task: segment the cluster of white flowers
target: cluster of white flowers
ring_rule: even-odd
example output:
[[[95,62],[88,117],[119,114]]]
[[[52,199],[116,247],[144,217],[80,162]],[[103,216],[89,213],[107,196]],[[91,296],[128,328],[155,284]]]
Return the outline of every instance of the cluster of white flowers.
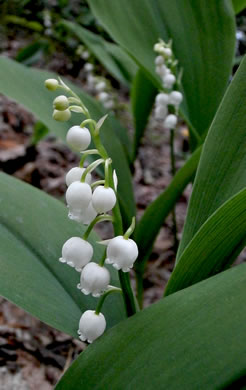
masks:
[[[111,91],[111,87],[109,81],[102,77],[97,77],[99,76],[94,75],[94,65],[89,62],[87,62],[84,66],[84,68],[83,68],[86,73],[86,78],[88,86],[91,90],[95,91],[96,94],[96,98],[101,102],[105,109],[110,110],[115,108],[115,101]]]
[[[68,187],[66,193],[66,200],[69,211],[67,216],[71,219],[88,226],[83,237],[71,237],[63,244],[60,262],[65,263],[81,273],[78,287],[84,295],[91,294],[95,297],[99,297],[115,290],[120,290],[109,285],[110,281],[110,274],[104,263],[113,265],[113,267],[124,272],[130,271],[138,255],[138,249],[136,243],[129,238],[134,228],[134,222],[123,236],[118,236],[107,241],[106,253],[99,264],[92,261],[94,251],[92,246],[87,239],[94,225],[102,221],[113,221],[112,215],[106,214],[112,210],[116,204],[117,177],[115,171],[113,176],[110,169],[111,160],[100,142],[99,131],[106,117],[102,118],[98,123],[92,120],[87,109],[76,95],[61,80],[49,79],[44,83],[49,90],[55,90],[59,88],[72,93],[72,98],[62,95],[55,98],[53,105],[54,109],[53,116],[56,120],[64,121],[70,118],[71,111],[82,112],[89,118],[82,122],[80,126],[73,126],[68,130],[66,138],[68,145],[74,150],[83,154],[80,166],[72,168],[66,175],[65,181]],[[90,343],[101,335],[105,330],[106,322],[102,313],[95,311],[88,310],[81,316],[78,333],[81,340],[86,340]],[[105,180],[100,180],[92,183],[91,172],[100,164],[104,164]],[[86,168],[83,165],[86,157],[91,154],[97,154],[101,157]],[[98,149],[87,150],[91,142],[92,137]],[[90,131],[85,125],[91,125]],[[79,106],[70,105],[75,103]]]
[[[165,42],[161,41],[154,45],[154,51],[158,53],[155,59],[156,73],[161,77],[164,92],[159,93],[156,97],[155,105],[155,109],[154,113],[156,118],[162,120],[165,128],[169,129],[173,129],[176,127],[178,120],[177,115],[179,107],[183,99],[183,96],[181,92],[174,89],[177,84],[177,80],[175,74],[175,69],[177,62],[174,58],[171,46],[171,43],[166,44]],[[169,112],[171,107],[171,113]]]

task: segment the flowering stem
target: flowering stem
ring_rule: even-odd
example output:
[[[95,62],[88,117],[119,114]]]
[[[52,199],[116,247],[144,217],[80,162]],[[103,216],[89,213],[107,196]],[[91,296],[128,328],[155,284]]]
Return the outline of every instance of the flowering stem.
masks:
[[[89,235],[91,232],[93,228],[97,223],[105,221],[109,221],[111,222],[113,221],[113,217],[110,215],[106,214],[102,214],[94,218],[94,219],[90,224],[84,234],[83,237],[84,240],[87,240]]]
[[[101,309],[106,298],[109,294],[114,293],[122,293],[122,290],[120,288],[114,287],[112,287],[104,293],[100,298],[95,311],[95,314],[99,315],[101,311]]]
[[[109,157],[105,162],[105,188],[108,188],[109,186],[109,166],[112,162],[112,161]]]
[[[104,163],[104,159],[99,159],[95,161],[88,166],[85,170],[82,175],[81,180],[82,184],[84,181],[85,183],[86,175],[92,171],[97,168],[97,166],[103,163]]]
[[[93,189],[99,185],[104,185],[105,184],[105,180],[99,180],[97,181],[96,181],[91,184],[91,188]]]
[[[86,159],[88,156],[89,155],[96,155],[96,154],[98,155],[99,153],[97,149],[90,149],[92,150],[88,150],[84,152],[80,152],[83,153],[83,156],[81,157],[80,164],[79,164],[81,168],[84,166],[84,163]]]
[[[173,178],[176,172],[176,163],[175,158],[174,143],[174,139],[175,133],[174,129],[171,129],[170,132],[170,148],[171,166],[171,170],[172,176]],[[176,253],[179,243],[177,235],[177,226],[176,217],[175,206],[172,211],[172,219],[173,223],[172,230],[174,238],[174,249],[175,253]]]
[[[105,249],[102,257],[98,264],[103,267],[106,259],[106,249]]]
[[[123,239],[129,239],[130,236],[133,232],[135,228],[135,217],[133,217],[132,220],[132,222],[130,226],[125,233],[123,237],[125,238]]]

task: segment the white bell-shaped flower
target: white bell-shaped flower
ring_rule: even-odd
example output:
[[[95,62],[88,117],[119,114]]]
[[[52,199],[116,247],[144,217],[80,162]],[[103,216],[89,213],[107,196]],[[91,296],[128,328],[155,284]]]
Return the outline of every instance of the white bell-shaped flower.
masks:
[[[156,99],[156,101],[155,99],[157,105],[163,105],[161,106],[168,105],[169,103],[169,95],[165,93],[159,93],[158,95],[157,93]]]
[[[97,213],[93,207],[92,204],[92,202],[90,202],[88,207],[82,211],[77,209],[70,209],[68,216],[71,220],[75,220],[77,222],[82,223],[85,225],[89,225],[94,219],[97,215]]]
[[[98,95],[98,99],[102,102],[104,102],[110,98],[109,94],[108,93],[103,91],[104,92],[100,92]]]
[[[101,266],[93,262],[89,262],[83,269],[81,274],[80,283],[77,287],[86,295],[91,294],[95,297],[99,297],[107,288],[109,284],[110,280],[110,274],[107,268]]]
[[[92,310],[88,310],[83,313],[83,314],[80,319],[79,324],[79,331],[78,329],[79,338],[83,341],[88,341],[88,343],[92,343],[92,342],[103,334],[105,330],[106,326],[106,321],[104,316],[102,313],[96,314],[96,312]]]
[[[105,81],[102,81],[98,82],[95,86],[95,88],[97,92],[101,92],[105,90],[106,86],[106,82]]]
[[[92,197],[92,191],[90,185],[87,183],[82,183],[78,181],[74,181],[68,188],[66,192],[66,198],[67,204],[69,208],[70,213],[74,213],[77,214],[85,211],[91,201]]]
[[[158,65],[163,65],[164,64],[164,60],[163,56],[160,55],[156,57],[155,60],[155,65],[160,66]]]
[[[167,113],[168,111],[167,106],[163,106],[159,105],[155,108],[154,114],[157,120],[158,119],[165,119],[166,115],[167,117]]]
[[[174,129],[176,127],[177,123],[177,116],[173,114],[171,114],[167,116],[163,124],[165,128],[170,129]]]
[[[176,77],[172,74],[168,74],[164,76],[163,80],[163,84],[165,88],[172,88],[176,80]]]
[[[79,152],[84,150],[87,149],[90,144],[91,140],[91,135],[88,129],[84,127],[82,129],[80,126],[76,125],[77,126],[72,126],[68,131],[66,138],[66,140],[69,146],[71,146],[74,150]]]
[[[84,70],[87,72],[91,72],[94,68],[93,64],[89,63],[86,63],[84,66]]]
[[[79,273],[85,265],[89,263],[93,255],[93,248],[90,243],[86,241],[79,237],[72,237],[65,242],[62,248],[62,257],[58,260],[60,260],[60,262],[66,263],[72,267],[74,267]]]
[[[103,105],[106,109],[113,109],[114,107],[114,102],[111,98],[110,100],[104,102]]]
[[[138,254],[138,248],[135,242],[131,239],[126,239],[122,236],[118,236],[109,241],[107,249],[107,257],[105,262],[108,264],[111,264],[118,270],[122,269],[123,272],[128,272],[132,268],[134,263],[137,258]]]
[[[67,186],[71,185],[72,183],[76,181],[80,181],[83,174],[85,170],[85,168],[78,167],[74,167],[68,171],[66,175],[65,181]],[[85,180],[86,183],[91,184],[91,174],[89,173],[87,173]]]
[[[181,92],[177,91],[172,91],[169,96],[169,100],[170,104],[171,104],[175,106],[179,106],[179,105],[182,101],[183,100],[183,96]]]
[[[111,187],[107,188],[103,186],[98,186],[94,191],[92,197],[92,204],[94,208],[99,214],[108,212],[109,211],[115,206],[116,202],[116,196],[114,191]]]
[[[167,73],[167,68],[164,64],[162,65],[157,65],[155,69],[157,74],[161,77],[165,77],[165,76]]]

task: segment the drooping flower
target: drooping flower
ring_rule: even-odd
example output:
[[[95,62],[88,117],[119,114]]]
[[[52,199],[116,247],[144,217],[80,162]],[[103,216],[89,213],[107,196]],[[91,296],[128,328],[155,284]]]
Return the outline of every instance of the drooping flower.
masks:
[[[66,263],[72,267],[74,267],[79,273],[85,265],[89,263],[93,255],[93,248],[90,243],[86,241],[79,237],[72,237],[65,242],[62,248],[62,257],[58,260],[60,260],[60,262]]]
[[[92,310],[86,310],[82,315],[79,322],[79,331],[78,329],[79,338],[83,341],[88,341],[88,343],[91,343],[103,334],[105,330],[106,326],[106,321],[104,316],[102,313],[96,314],[96,312]]]
[[[91,135],[88,129],[84,127],[80,128],[82,127],[75,125],[77,126],[72,126],[68,131],[66,138],[66,140],[69,146],[70,146],[76,151],[81,152],[79,151],[84,151],[89,145],[91,141]]]
[[[110,274],[108,270],[104,267],[97,264],[93,262],[89,262],[83,269],[81,274],[80,283],[78,287],[85,295],[92,294],[92,296],[97,297],[98,297],[105,291],[109,284],[110,280]]]
[[[138,248],[135,242],[131,239],[126,239],[122,236],[118,236],[112,239],[111,239],[108,245],[107,250],[107,257],[105,262],[108,264],[111,264],[118,270],[122,269],[123,272],[128,272],[132,268],[134,263],[137,258],[138,254]]]
[[[114,191],[111,187],[107,188],[103,186],[98,186],[93,193],[92,198],[92,204],[94,208],[99,214],[108,212],[109,211],[115,206],[116,202],[116,196]]]

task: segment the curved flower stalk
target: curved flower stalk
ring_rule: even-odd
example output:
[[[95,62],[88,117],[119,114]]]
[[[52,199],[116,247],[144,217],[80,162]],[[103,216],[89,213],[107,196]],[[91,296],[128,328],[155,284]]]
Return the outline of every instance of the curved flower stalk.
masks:
[[[65,263],[81,273],[80,282],[77,286],[84,295],[91,294],[95,297],[100,297],[96,311],[89,310],[82,314],[78,332],[81,340],[91,343],[103,333],[106,327],[106,321],[101,312],[102,305],[109,293],[122,292],[128,316],[136,313],[135,299],[130,284],[128,273],[132,267],[138,255],[138,249],[136,243],[129,238],[135,228],[135,217],[126,233],[123,236],[121,216],[117,200],[117,176],[115,171],[113,172],[111,167],[112,161],[109,157],[100,139],[100,129],[107,116],[102,118],[97,122],[92,119],[87,108],[76,94],[59,78],[59,80],[49,79],[45,81],[45,86],[52,91],[60,89],[69,96],[61,95],[55,98],[53,105],[54,109],[53,118],[59,121],[65,121],[70,118],[72,112],[81,113],[87,118],[79,125],[73,126],[68,130],[66,138],[68,145],[74,150],[81,153],[82,157],[78,167],[73,167],[67,174],[65,179],[67,184],[66,199],[68,210],[68,218],[88,226],[82,237],[71,237],[63,244],[60,262]],[[115,232],[117,236],[107,241],[108,247],[98,265],[93,260],[93,248],[88,241],[90,233],[95,225],[105,220],[113,223]],[[121,284],[121,289],[114,287],[110,285],[110,273],[104,265],[105,262],[114,266],[119,272],[119,277]],[[92,182],[91,172],[100,165],[104,165],[104,179]],[[88,155],[98,155],[97,159],[86,167],[84,165]],[[88,149],[92,139],[96,149]]]

